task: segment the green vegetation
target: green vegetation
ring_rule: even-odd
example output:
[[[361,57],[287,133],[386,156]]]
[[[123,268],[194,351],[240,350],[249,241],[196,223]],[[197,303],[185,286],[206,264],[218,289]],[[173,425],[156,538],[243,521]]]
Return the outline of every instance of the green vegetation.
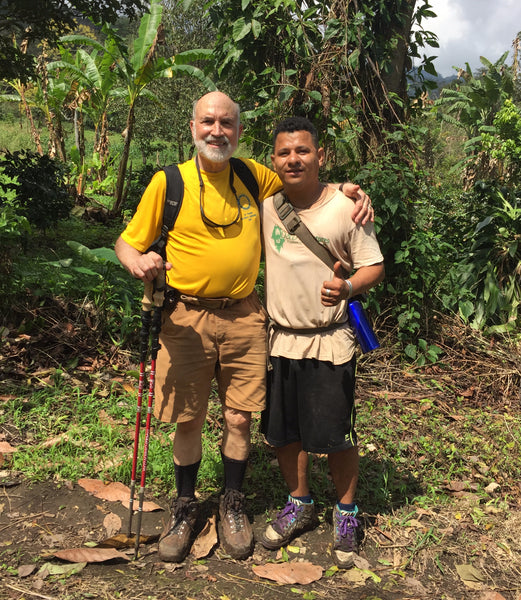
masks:
[[[166,163],[186,160],[193,152],[188,125],[194,99],[217,84],[242,103],[245,132],[241,154],[264,160],[269,156],[273,121],[293,112],[315,120],[327,152],[326,180],[356,180],[371,197],[376,211],[375,225],[386,261],[387,279],[368,300],[383,346],[384,365],[368,362],[367,370],[385,378],[386,368],[416,383],[411,397],[371,389],[359,412],[362,458],[361,503],[371,513],[450,502],[450,481],[467,482],[485,503],[491,501],[485,487],[493,481],[501,485],[501,501],[513,493],[512,482],[519,479],[520,418],[503,407],[517,400],[521,374],[509,360],[515,356],[521,328],[521,98],[518,60],[509,65],[506,54],[494,63],[484,58],[482,72],[472,73],[468,65],[436,101],[427,96],[432,83],[420,77],[435,70],[428,49],[437,45],[435,37],[422,27],[433,14],[427,1],[358,2],[337,13],[324,1],[298,6],[288,0],[198,1],[179,3],[154,1],[136,24],[111,14],[101,23],[73,27],[69,13],[53,32],[43,32],[26,56],[21,51],[23,36],[17,40],[0,29],[0,52],[17,56],[19,72],[2,71],[0,118],[0,334],[6,348],[0,358],[11,398],[1,405],[0,422],[20,443],[9,464],[31,478],[75,479],[85,475],[128,481],[135,397],[125,386],[134,381],[142,287],[121,269],[111,248],[133,211],[152,173]],[[255,507],[261,490],[278,505],[284,500],[281,479],[268,465],[272,455],[255,427],[248,492]],[[468,382],[452,387],[447,381],[470,357],[508,373],[487,397],[486,405],[468,401]],[[149,479],[153,493],[168,493],[174,484],[170,456],[171,427],[154,422]],[[212,494],[221,485],[218,443],[221,427],[217,405],[212,405],[205,431],[206,456],[200,474],[203,493]],[[325,504],[331,491],[325,461],[314,456],[312,467],[319,497]],[[411,59],[421,62],[413,97],[407,84]],[[434,541],[435,533],[423,532],[417,546]],[[125,2],[122,7],[132,12],[142,2]],[[490,376],[476,369],[477,386]],[[93,4],[86,0],[80,4],[88,15]],[[257,287],[263,293],[262,272]]]
[[[389,514],[408,506],[430,506],[450,503],[452,493],[460,487],[477,495],[484,503],[516,494],[516,483],[521,475],[517,451],[521,442],[521,417],[516,413],[492,406],[486,408],[469,406],[462,396],[457,399],[450,410],[440,399],[439,384],[424,382],[417,390],[424,394],[421,400],[365,395],[358,409],[359,446],[361,454],[360,504],[368,514]],[[4,402],[0,418],[0,426],[14,428],[14,436],[19,442],[9,465],[31,480],[75,481],[85,476],[129,483],[136,402],[135,393],[118,381],[108,382],[96,374],[90,392],[85,384],[71,385],[66,370],[55,369],[45,382],[33,381],[37,390]],[[286,492],[277,467],[269,464],[274,460],[274,452],[266,446],[255,421],[253,431],[253,445],[246,489],[254,510],[264,510],[267,497],[274,506],[283,504]],[[175,484],[171,458],[171,436],[175,427],[153,419],[146,487],[150,495],[170,495]],[[218,493],[222,484],[219,444],[222,429],[220,403],[213,398],[203,436],[204,452],[199,478],[199,488],[203,497]],[[325,457],[314,456],[311,460],[313,490],[321,510],[327,510],[334,498]],[[501,496],[490,495],[489,484],[498,484]],[[454,392],[448,386],[442,389],[448,396]]]
[[[112,218],[116,231],[133,211],[152,172],[166,161],[183,160],[192,152],[187,124],[193,98],[220,82],[219,88],[228,90],[242,103],[246,130],[242,152],[264,159],[269,154],[271,123],[290,112],[310,116],[317,124],[328,155],[326,177],[341,181],[347,173],[369,193],[376,208],[376,229],[386,260],[387,278],[370,300],[375,311],[389,315],[396,332],[394,341],[406,360],[435,363],[439,354],[430,339],[435,311],[441,310],[457,315],[474,328],[497,335],[519,331],[519,287],[520,122],[518,64],[506,65],[507,52],[495,62],[483,58],[483,72],[474,75],[468,66],[434,103],[426,95],[433,82],[421,80],[423,73],[434,73],[433,62],[422,50],[437,46],[435,36],[424,28],[425,20],[434,16],[427,1],[412,3],[394,0],[375,11],[371,1],[348,6],[346,14],[331,12],[324,2],[298,8],[287,2],[236,3],[190,1],[181,6],[156,1],[140,18],[138,27],[123,21],[96,28],[84,25],[59,40],[56,51],[39,55],[39,67],[28,80],[5,77],[2,116],[6,129],[13,138],[14,102],[18,105],[29,136],[24,145],[32,144],[37,153],[11,148],[2,159],[6,176],[18,178],[8,189],[18,189],[15,199],[1,201],[3,209],[27,219],[32,226],[44,229],[67,217],[74,202],[76,211],[93,208],[106,220]],[[415,97],[408,96],[406,64],[421,57],[418,81],[414,82]],[[14,249],[5,248],[6,255],[16,254],[24,235],[12,236],[16,218],[3,228]],[[61,294],[69,284],[71,270],[63,269],[67,281],[46,286],[50,295]],[[3,286],[15,293],[25,285],[20,278]],[[18,266],[9,264],[4,270],[15,273]],[[67,260],[70,256],[56,256],[54,261]],[[3,303],[12,304],[8,291]],[[123,311],[130,306],[125,294]],[[409,45],[400,43],[408,35]]]

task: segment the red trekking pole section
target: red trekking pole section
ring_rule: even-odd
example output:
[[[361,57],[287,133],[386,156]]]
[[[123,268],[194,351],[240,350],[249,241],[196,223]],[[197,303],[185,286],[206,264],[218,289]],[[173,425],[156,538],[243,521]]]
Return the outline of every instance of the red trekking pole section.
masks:
[[[152,311],[143,309],[141,316],[142,327],[140,334],[140,366],[138,386],[137,404],[135,430],[131,477],[129,507],[129,516],[128,537],[130,537],[132,532],[132,526],[135,489],[136,482],[137,464],[141,424],[142,402],[144,389],[146,380],[145,366],[148,351]]]
[[[141,418],[143,396],[146,384],[146,360],[150,343],[150,357],[151,361],[149,378],[147,410],[139,492],[138,498],[137,521],[134,558],[138,557],[146,477],[147,464],[154,396],[156,361],[158,352],[160,348],[159,335],[161,328],[161,314],[163,305],[165,288],[165,274],[163,270],[152,284],[145,284],[145,291],[142,303],[142,326],[140,336],[140,364],[134,444],[131,478],[129,506],[129,522],[128,535],[131,536],[134,510],[134,500],[137,477],[137,468],[139,449],[139,442],[142,417]]]

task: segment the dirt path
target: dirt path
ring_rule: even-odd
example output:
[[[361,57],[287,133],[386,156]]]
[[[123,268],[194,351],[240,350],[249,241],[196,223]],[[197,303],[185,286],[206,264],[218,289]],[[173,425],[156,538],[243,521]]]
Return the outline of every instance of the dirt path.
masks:
[[[157,542],[144,545],[139,561],[118,559],[108,562],[89,564],[76,574],[45,575],[40,569],[47,563],[60,569],[69,564],[56,558],[53,553],[64,549],[88,547],[87,543],[100,542],[108,537],[107,526],[109,522],[126,530],[128,513],[121,503],[97,499],[75,483],[29,485],[22,481],[14,485],[13,474],[4,471],[0,493],[0,599],[42,599],[134,599],[163,600],[171,599],[272,600],[283,598],[362,600],[438,599],[521,600],[521,511],[513,509],[506,513],[480,507],[481,520],[475,518],[480,504],[473,495],[462,493],[454,506],[436,511],[404,510],[400,526],[390,527],[388,516],[374,516],[365,518],[365,535],[358,567],[350,571],[327,573],[333,564],[330,553],[331,525],[326,521],[294,543],[300,552],[288,552],[289,562],[308,561],[325,569],[323,575],[318,581],[304,585],[279,583],[258,577],[253,571],[253,565],[273,564],[277,553],[266,551],[257,543],[254,555],[244,563],[226,558],[218,546],[205,560],[196,560],[190,555],[182,565],[169,565],[161,562],[157,555]],[[144,514],[142,533],[149,535],[158,535],[168,514],[168,509]],[[265,525],[265,515],[254,515],[254,529],[257,535]],[[216,509],[216,498],[204,503],[208,516]],[[166,508],[168,501],[159,499],[159,504]]]

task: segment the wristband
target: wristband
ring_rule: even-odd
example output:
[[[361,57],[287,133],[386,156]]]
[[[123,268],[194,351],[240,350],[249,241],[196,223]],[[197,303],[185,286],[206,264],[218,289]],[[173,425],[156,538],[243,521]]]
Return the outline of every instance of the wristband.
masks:
[[[353,286],[350,280],[348,279],[344,281],[347,285],[349,289],[349,293],[347,299],[351,298],[353,294]]]

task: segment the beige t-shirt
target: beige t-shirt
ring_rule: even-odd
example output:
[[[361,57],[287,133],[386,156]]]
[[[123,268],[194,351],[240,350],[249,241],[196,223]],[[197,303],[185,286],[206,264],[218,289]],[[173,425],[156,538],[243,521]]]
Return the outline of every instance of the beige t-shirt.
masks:
[[[273,196],[262,203],[261,213],[266,261],[266,276],[265,281],[267,310],[272,320],[283,327],[297,329],[310,329],[328,326],[333,323],[346,323],[341,327],[324,332],[296,333],[275,328],[270,337],[270,355],[297,359],[313,358],[339,365],[352,359],[355,349],[354,334],[347,320],[345,300],[333,307],[325,307],[321,304],[320,291],[324,281],[332,280],[333,272],[301,242],[297,236],[289,234],[280,220],[273,205]],[[351,217],[354,206],[353,201],[337,191],[322,203],[309,209],[295,209],[301,219],[314,235],[338,258],[348,273],[363,266],[369,266],[384,261],[371,222],[363,226],[355,224]]]

